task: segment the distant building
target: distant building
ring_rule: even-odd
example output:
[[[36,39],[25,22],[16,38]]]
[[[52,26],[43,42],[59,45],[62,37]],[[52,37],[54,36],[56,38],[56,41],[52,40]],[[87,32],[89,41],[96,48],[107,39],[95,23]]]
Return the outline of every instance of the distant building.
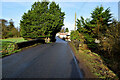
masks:
[[[59,37],[62,38],[66,38],[67,37],[67,33],[60,33]]]
[[[62,39],[65,39],[67,41],[71,41],[70,38],[70,32],[65,32],[67,33],[58,33],[55,35]]]

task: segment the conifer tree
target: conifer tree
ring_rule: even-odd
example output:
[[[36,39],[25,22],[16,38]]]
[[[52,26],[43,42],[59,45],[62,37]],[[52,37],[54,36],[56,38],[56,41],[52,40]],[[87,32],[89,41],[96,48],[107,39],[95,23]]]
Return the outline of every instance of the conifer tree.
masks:
[[[52,3],[46,1],[38,2],[40,1],[36,2],[35,2],[32,6],[31,10],[30,10],[22,16],[22,20],[20,22],[20,26],[21,30],[20,32],[22,37],[27,38],[34,38],[49,37],[54,40],[55,38],[56,33],[60,31],[62,26],[65,24],[63,24],[64,18],[64,14],[65,16],[64,12],[61,11],[61,8],[59,8],[59,5],[54,2],[50,2]]]

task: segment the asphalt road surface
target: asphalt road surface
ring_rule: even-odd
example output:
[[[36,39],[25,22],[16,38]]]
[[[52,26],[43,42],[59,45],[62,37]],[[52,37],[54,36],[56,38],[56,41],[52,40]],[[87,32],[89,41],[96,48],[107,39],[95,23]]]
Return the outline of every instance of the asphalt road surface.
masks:
[[[2,77],[5,78],[81,78],[83,77],[82,74],[79,69],[73,54],[68,44],[64,41],[56,37],[57,41],[55,43],[49,44],[37,45],[39,46],[29,48],[17,53],[10,56],[6,57],[2,59]]]

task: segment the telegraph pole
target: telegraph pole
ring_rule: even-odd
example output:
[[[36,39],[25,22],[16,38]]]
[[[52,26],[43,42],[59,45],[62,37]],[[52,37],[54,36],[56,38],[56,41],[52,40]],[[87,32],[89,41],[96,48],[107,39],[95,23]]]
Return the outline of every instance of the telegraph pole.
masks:
[[[75,25],[74,30],[76,30],[76,11],[75,14]]]

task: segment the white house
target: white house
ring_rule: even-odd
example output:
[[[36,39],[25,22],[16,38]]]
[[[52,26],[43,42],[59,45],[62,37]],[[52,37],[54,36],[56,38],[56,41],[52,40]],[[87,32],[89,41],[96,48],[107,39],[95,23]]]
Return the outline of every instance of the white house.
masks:
[[[65,32],[67,33],[58,33],[55,35],[62,39],[65,38],[66,41],[71,41],[70,38],[70,32]]]

